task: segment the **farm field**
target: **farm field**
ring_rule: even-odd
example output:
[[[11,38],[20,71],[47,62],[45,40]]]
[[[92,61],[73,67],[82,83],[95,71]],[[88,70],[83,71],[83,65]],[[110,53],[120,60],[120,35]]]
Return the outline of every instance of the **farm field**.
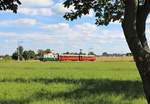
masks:
[[[2,61],[0,63],[0,104],[146,104],[146,100],[145,100],[141,81],[135,66],[133,62],[102,62],[98,61],[94,62],[33,62],[16,62],[10,61],[6,62]]]

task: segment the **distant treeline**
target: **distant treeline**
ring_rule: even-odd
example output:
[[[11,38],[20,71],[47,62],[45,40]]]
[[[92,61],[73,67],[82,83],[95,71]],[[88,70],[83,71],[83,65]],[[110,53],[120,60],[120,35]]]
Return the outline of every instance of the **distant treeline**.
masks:
[[[44,50],[40,49],[36,52],[35,51],[30,49],[31,50],[26,50],[22,47],[24,46],[20,46],[16,49],[15,53],[14,51],[12,55],[6,55],[0,56],[0,60],[20,60],[18,61],[27,60],[37,60],[41,57],[42,57],[44,52],[47,52],[51,50],[49,49]]]
[[[112,53],[103,52],[102,55],[103,56],[132,56],[132,53],[121,54],[119,53],[114,53],[110,54]]]
[[[44,50],[40,49],[36,52],[33,50],[26,50],[22,47],[24,46],[19,46],[16,50],[12,55],[6,55],[0,56],[0,60],[13,60],[11,59],[16,60],[20,60],[18,61],[27,60],[39,60],[42,56],[43,58],[43,53],[48,53],[53,51],[49,49]],[[117,57],[122,56],[132,56],[132,54],[130,53],[122,54],[116,53],[110,54],[112,53],[103,52],[102,55],[97,55],[93,52],[92,51],[87,53],[89,56],[90,55],[96,55],[97,57],[102,56],[108,57],[111,56],[119,56]],[[75,54],[77,55],[82,54],[82,55],[86,54],[86,53],[80,52],[79,53],[75,52],[66,52],[62,54]]]

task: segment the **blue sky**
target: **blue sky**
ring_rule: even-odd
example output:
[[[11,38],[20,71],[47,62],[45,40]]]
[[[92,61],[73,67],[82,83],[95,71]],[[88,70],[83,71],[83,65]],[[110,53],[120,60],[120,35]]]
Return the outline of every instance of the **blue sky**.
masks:
[[[66,21],[63,17],[64,13],[70,10],[64,9],[62,3],[64,0],[51,0],[20,0],[22,1],[22,5],[20,6],[17,14],[13,14],[13,13],[9,11],[5,12],[1,11],[0,14],[0,55],[8,54],[12,54],[15,50],[18,44],[22,45],[25,49],[32,49],[36,51],[39,49],[52,49],[56,51],[57,52],[64,52],[69,51],[78,52],[80,48],[81,49],[86,52],[90,51],[94,51],[95,53],[100,54],[104,52],[115,53],[123,53],[130,52],[126,43],[121,27],[119,23],[111,23],[108,27],[102,26],[97,27],[94,23],[95,23],[94,13],[91,11],[89,15],[84,16],[80,19],[76,20],[72,22],[70,21]],[[147,24],[147,36],[149,40],[150,38],[150,32],[149,27],[150,19],[148,19]]]

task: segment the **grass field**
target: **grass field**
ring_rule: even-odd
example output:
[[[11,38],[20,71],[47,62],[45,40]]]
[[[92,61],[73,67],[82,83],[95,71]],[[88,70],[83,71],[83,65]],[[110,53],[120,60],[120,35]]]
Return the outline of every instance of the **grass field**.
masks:
[[[145,100],[141,81],[135,66],[133,62],[102,62],[96,61],[98,62],[44,62],[46,63],[40,62],[0,62],[0,104],[146,104],[146,100]]]
[[[97,59],[95,60],[102,62],[113,62],[111,61],[116,62],[128,62],[126,61],[130,62],[133,62],[133,57],[128,56],[124,56],[120,57],[119,56],[117,57],[113,56],[115,57],[111,56],[107,57],[101,56],[102,57],[97,57]]]

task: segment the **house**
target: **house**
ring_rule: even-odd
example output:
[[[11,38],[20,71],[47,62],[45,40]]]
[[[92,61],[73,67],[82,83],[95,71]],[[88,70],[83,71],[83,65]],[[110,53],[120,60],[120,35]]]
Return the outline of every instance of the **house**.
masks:
[[[44,52],[43,55],[43,59],[42,57],[43,61],[53,61],[57,60],[58,56],[54,51],[48,50]]]

